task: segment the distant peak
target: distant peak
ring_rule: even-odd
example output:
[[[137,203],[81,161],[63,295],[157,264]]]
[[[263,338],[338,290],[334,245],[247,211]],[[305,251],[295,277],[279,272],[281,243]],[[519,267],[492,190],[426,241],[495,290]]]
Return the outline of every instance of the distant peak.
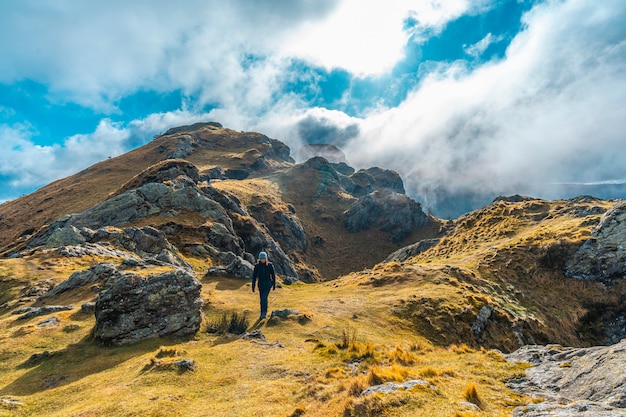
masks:
[[[170,135],[183,132],[188,132],[198,130],[205,127],[219,128],[219,129],[223,128],[223,125],[217,122],[199,122],[193,124],[171,128],[166,131],[164,135]]]

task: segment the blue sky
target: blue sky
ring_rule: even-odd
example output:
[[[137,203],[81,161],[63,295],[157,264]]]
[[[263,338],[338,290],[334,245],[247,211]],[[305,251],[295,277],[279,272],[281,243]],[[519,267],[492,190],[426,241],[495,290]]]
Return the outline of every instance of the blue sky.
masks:
[[[426,205],[433,205],[443,195],[503,194],[522,192],[544,196],[546,185],[626,181],[626,156],[626,3],[621,0],[569,0],[553,1],[503,0],[387,1],[339,0],[183,1],[4,0],[0,5],[0,176],[0,202],[28,193],[54,180],[72,174],[107,157],[119,155],[145,143],[174,125],[213,120],[233,129],[258,131],[284,141],[294,150],[304,142],[332,142],[343,148],[350,163],[357,167],[380,166],[397,170],[404,177],[408,193]]]

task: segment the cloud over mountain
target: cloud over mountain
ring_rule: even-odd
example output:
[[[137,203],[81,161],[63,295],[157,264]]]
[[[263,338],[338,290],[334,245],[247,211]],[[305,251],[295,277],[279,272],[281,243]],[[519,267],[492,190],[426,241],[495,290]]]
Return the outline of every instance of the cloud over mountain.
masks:
[[[353,165],[379,165],[398,170],[406,180],[407,191],[430,206],[443,195],[523,192],[541,194],[546,183],[593,182],[626,178],[623,166],[625,118],[621,106],[626,98],[626,54],[625,3],[615,0],[600,3],[589,0],[519,2],[469,1],[428,1],[408,6],[399,0],[381,5],[345,0],[279,2],[267,0],[258,3],[189,1],[183,7],[166,2],[14,2],[4,8],[0,20],[0,48],[0,97],[0,141],[3,146],[0,175],[5,191],[0,200],[13,197],[105,158],[130,150],[171,126],[212,119],[235,129],[260,131],[296,147],[305,142],[329,141],[345,147],[346,156]]]

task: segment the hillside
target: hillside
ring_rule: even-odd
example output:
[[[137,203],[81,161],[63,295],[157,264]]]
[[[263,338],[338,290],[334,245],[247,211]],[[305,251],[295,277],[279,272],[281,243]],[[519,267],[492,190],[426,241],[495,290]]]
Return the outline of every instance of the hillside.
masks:
[[[103,162],[0,207],[0,416],[382,416],[505,416],[543,401],[511,390],[510,382],[524,376],[529,365],[507,362],[503,355],[525,345],[555,343],[578,347],[618,343],[626,334],[626,203],[583,197],[555,202],[518,196],[498,198],[492,204],[449,222],[431,216],[405,194],[401,178],[395,172],[376,167],[360,170],[316,156],[296,165],[284,144],[257,133],[231,131],[214,122],[172,129],[140,149]],[[258,295],[251,293],[249,277],[258,251],[267,250],[279,276],[278,288],[270,294],[271,319],[258,321]]]

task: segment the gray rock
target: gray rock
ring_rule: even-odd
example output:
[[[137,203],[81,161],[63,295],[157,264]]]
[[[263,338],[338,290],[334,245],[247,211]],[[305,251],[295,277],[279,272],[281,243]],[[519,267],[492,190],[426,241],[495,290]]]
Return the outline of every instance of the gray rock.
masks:
[[[57,306],[53,305],[49,306],[38,307],[34,308],[30,307],[26,309],[20,309],[12,314],[21,314],[22,311],[26,314],[23,314],[16,319],[20,320],[24,320],[43,315],[49,314],[54,312],[71,310],[75,307],[69,305],[63,306]]]
[[[256,329],[251,332],[247,332],[242,335],[240,339],[249,340],[260,340],[265,342],[266,338],[260,329]]]
[[[226,266],[215,266],[210,268],[206,275],[207,276],[226,276],[233,277],[241,279],[251,279],[254,267],[251,263],[236,255],[233,260]]]
[[[0,399],[0,406],[2,406],[6,408],[16,408],[24,406],[24,403],[18,401],[5,398],[1,398],[3,399]]]
[[[189,263],[185,261],[180,257],[178,255],[167,249],[163,249],[159,254],[152,259],[159,262],[159,263],[168,265],[172,265],[179,268],[187,269],[191,271],[193,268]]]
[[[474,323],[472,324],[471,329],[472,334],[475,340],[482,343],[482,335],[490,319],[495,311],[492,306],[484,305],[481,309]]]
[[[138,257],[134,254],[116,249],[104,244],[90,243],[85,242],[74,246],[62,246],[57,248],[56,251],[63,256],[74,257],[90,256],[115,257],[126,259],[138,259]]]
[[[178,367],[180,371],[184,372],[189,371],[195,371],[196,367],[196,362],[190,359],[182,359],[173,362],[173,365]]]
[[[86,241],[86,238],[81,233],[79,229],[72,225],[68,225],[57,229],[52,232],[45,245],[45,247],[50,248],[54,248],[62,246],[70,246],[77,245]]]
[[[62,282],[47,293],[46,293],[44,297],[52,297],[71,290],[99,282],[105,283],[107,281],[112,278],[114,279],[120,277],[121,273],[116,268],[113,264],[107,263],[101,263],[86,270],[74,272],[69,278]]]
[[[427,239],[419,241],[413,244],[399,249],[388,256],[383,262],[393,262],[391,261],[403,262],[410,258],[423,252],[435,246],[439,243],[440,239]]]
[[[22,297],[31,298],[36,298],[40,297],[44,295],[54,287],[54,283],[49,280],[45,280],[36,283],[30,287],[23,293]]]
[[[390,232],[392,242],[398,242],[409,236],[412,232],[428,223],[429,218],[422,210],[421,205],[406,195],[388,191],[376,191],[356,200],[346,212],[345,227],[352,233],[368,229],[377,226],[381,231]]]
[[[609,416],[626,415],[626,373],[623,368],[626,361],[626,338],[619,343],[611,346],[587,348],[566,348],[558,345],[538,346],[525,346],[506,356],[507,360],[514,362],[528,362],[534,366],[527,370],[524,378],[510,381],[509,385],[516,391],[528,395],[546,399],[544,403],[516,409],[515,416],[556,416],[571,415],[594,416]]]
[[[284,277],[281,277],[283,284],[288,285],[289,285],[296,283],[301,281],[296,277],[286,276],[282,276]]]
[[[400,194],[405,194],[405,191],[401,177],[397,172],[376,167],[371,167],[373,168],[359,170],[349,176],[349,177],[355,185],[347,191],[358,197],[364,196],[376,190],[388,190]]]
[[[201,284],[188,272],[177,270],[178,271],[144,277],[132,274],[125,274],[114,280],[109,280],[106,288],[97,295],[95,308],[96,324],[94,330],[94,337],[106,344],[119,345],[131,343],[145,339],[167,335],[188,336],[196,333],[201,325],[203,300],[200,296]]]
[[[86,302],[81,305],[81,312],[89,314],[94,313],[95,309],[95,302]]]
[[[407,381],[401,384],[390,382],[385,383],[380,385],[375,385],[368,388],[361,393],[361,396],[365,396],[370,395],[376,393],[388,394],[394,392],[398,390],[409,390],[413,388],[418,385],[434,389],[435,387],[426,381],[419,379],[417,380],[413,380]]]
[[[38,323],[37,324],[38,327],[55,327],[59,325],[60,324],[60,320],[56,317],[50,317]]]
[[[592,231],[591,236],[565,264],[565,274],[576,279],[610,281],[614,279],[626,279],[626,201],[617,204],[604,214],[599,225]]]
[[[277,317],[283,319],[287,319],[289,316],[294,315],[299,315],[301,311],[295,310],[286,309],[282,310],[273,310],[271,313],[270,318]]]

